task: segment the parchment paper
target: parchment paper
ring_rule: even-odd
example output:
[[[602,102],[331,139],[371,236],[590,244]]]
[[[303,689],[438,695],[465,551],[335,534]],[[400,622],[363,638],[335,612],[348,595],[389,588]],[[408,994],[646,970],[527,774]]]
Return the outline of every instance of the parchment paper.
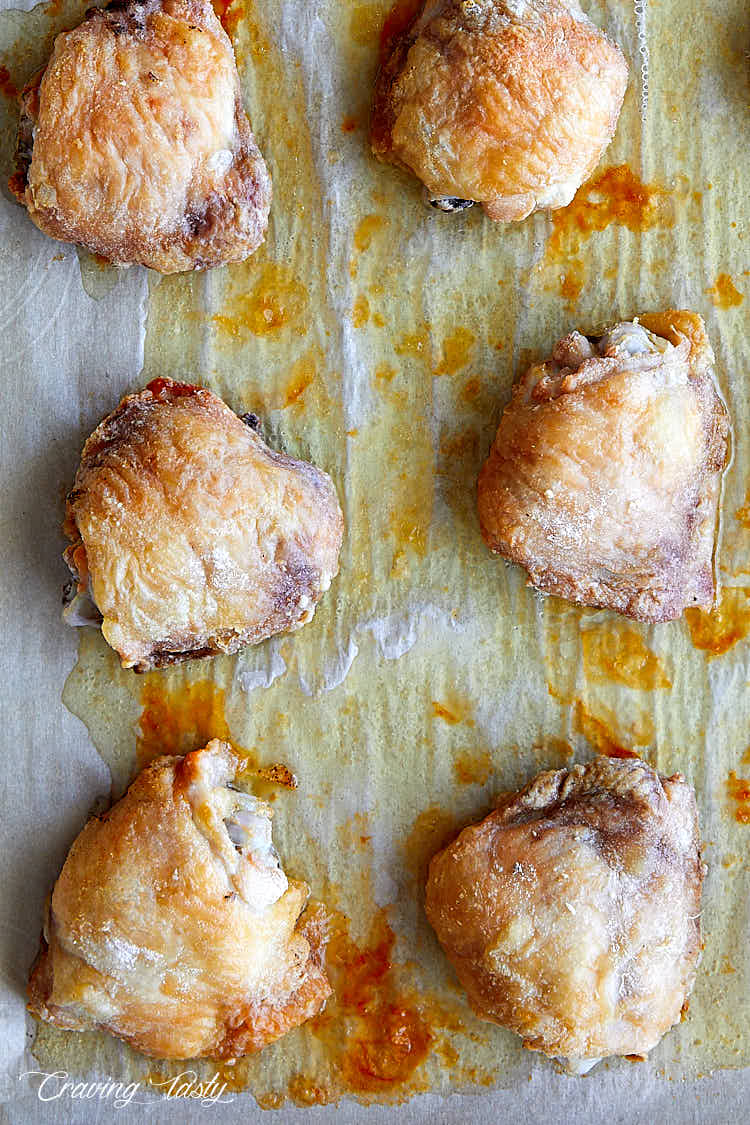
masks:
[[[342,980],[355,958],[386,949],[388,968],[366,995],[365,1016],[340,1002],[327,1025],[303,1028],[230,1072],[234,1104],[210,1110],[221,1120],[259,1113],[246,1087],[268,1106],[354,1097],[395,1101],[420,1092],[482,1091],[480,1096],[369,1111],[367,1120],[530,1120],[542,1113],[572,1120],[729,1120],[749,1088],[750,1058],[749,825],[741,823],[730,776],[750,776],[747,693],[750,604],[747,292],[748,18],[743,0],[713,5],[615,0],[585,6],[621,45],[631,64],[630,86],[614,143],[569,212],[506,227],[489,224],[477,210],[449,218],[425,210],[417,183],[370,158],[365,125],[386,3],[237,0],[223,17],[234,39],[251,124],[274,177],[274,200],[266,245],[246,265],[163,280],[138,268],[118,272],[40,234],[5,191],[0,202],[0,307],[3,407],[4,816],[2,826],[4,992],[0,1012],[2,1073],[9,1120],[100,1120],[115,1112],[109,1104],[39,1103],[30,1069],[140,1081],[142,1104],[120,1111],[121,1119],[203,1120],[200,1104],[166,1104],[148,1084],[183,1068],[153,1065],[108,1037],[40,1031],[24,1015],[23,983],[38,944],[43,902],[72,840],[97,802],[119,794],[160,736],[168,749],[187,750],[215,734],[231,737],[260,767],[283,761],[299,777],[297,790],[275,792],[275,838],[286,867],[332,910]],[[704,903],[705,956],[687,1017],[641,1065],[616,1060],[575,1081],[520,1048],[515,1036],[473,1018],[421,912],[421,882],[427,857],[453,830],[489,811],[494,795],[546,768],[615,748],[635,749],[666,774],[681,769],[697,788],[708,869]],[[514,377],[563,333],[670,306],[692,308],[705,316],[717,358],[717,377],[734,421],[734,459],[725,479],[718,611],[650,629],[527,591],[521,573],[490,558],[476,528],[474,484]],[[84,438],[121,397],[157,375],[184,376],[213,388],[235,409],[260,414],[268,442],[327,468],[337,482],[347,526],[340,574],[309,627],[240,654],[142,677],[124,671],[97,633],[68,631],[60,621],[62,499]],[[86,0],[16,10],[0,0],[0,79],[11,94],[46,59],[54,33],[79,21]],[[404,1005],[429,1036],[429,1049],[402,1081],[352,1082],[346,1063],[390,1005]],[[6,182],[18,110],[5,96],[0,99],[0,170]],[[281,1109],[280,1116],[361,1121],[362,1107]]]

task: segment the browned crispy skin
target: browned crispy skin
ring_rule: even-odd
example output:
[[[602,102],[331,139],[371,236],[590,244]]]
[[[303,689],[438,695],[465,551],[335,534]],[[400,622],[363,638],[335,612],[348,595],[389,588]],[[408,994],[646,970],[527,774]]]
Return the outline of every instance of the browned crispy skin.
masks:
[[[376,82],[371,119],[371,142],[376,157],[410,171],[424,183],[431,198],[452,200],[444,209],[452,210],[469,201],[481,203],[490,219],[503,222],[522,219],[536,209],[565,206],[595,167],[614,134],[627,82],[627,66],[620,50],[584,16],[576,0],[428,0],[414,23],[390,42]]]
[[[431,861],[426,893],[426,913],[477,1014],[521,1035],[527,1048],[570,1059],[572,1067],[582,1070],[609,1055],[646,1055],[678,1019],[694,982],[701,947],[700,905],[703,876],[694,793],[681,775],[663,779],[642,761],[599,758],[589,765],[539,774],[524,790],[500,799],[496,812],[466,829]]]
[[[126,397],[86,442],[74,486],[68,497],[65,530],[72,543],[64,554],[82,594],[90,593],[101,617],[102,634],[120,655],[123,666],[142,671],[163,664],[237,649],[307,623],[337,572],[344,525],[334,487],[327,473],[272,450],[211,391],[159,378],[140,393]]]
[[[137,262],[164,273],[211,267],[247,258],[263,240],[270,203],[270,180],[243,108],[232,46],[208,0],[122,0],[103,9],[91,9],[78,27],[57,37],[49,62],[23,93],[17,153],[18,170],[9,185],[38,227],[56,239],[79,244],[117,264]]]
[[[320,963],[321,950],[310,945],[321,937],[301,928],[298,920],[308,894],[306,884],[285,879],[270,845],[256,826],[268,824],[269,808],[228,788],[240,765],[228,745],[216,741],[184,758],[162,758],[147,767],[106,815],[91,820],[74,842],[48,904],[42,950],[32,970],[29,985],[29,1008],[35,1016],[66,1030],[104,1030],[123,1039],[145,1054],[163,1058],[230,1058],[258,1050],[317,1013],[332,992]],[[249,825],[246,842],[236,834],[242,824]]]
[[[550,360],[533,366],[516,385],[477,485],[480,529],[490,549],[527,569],[530,585],[581,604],[605,607],[646,622],[673,620],[688,606],[710,606],[714,598],[713,555],[722,468],[726,463],[729,423],[709,370],[714,357],[700,316],[672,310],[613,327],[600,337],[587,339],[575,332],[558,343]]]

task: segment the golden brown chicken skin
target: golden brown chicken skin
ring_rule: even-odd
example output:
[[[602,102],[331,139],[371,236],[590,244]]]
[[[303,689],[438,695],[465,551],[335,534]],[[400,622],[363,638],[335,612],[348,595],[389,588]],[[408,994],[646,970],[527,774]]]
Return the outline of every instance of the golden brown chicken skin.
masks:
[[[142,671],[167,663],[223,652],[228,653],[307,623],[337,572],[344,523],[330,476],[312,465],[272,451],[255,431],[256,417],[239,418],[215,394],[195,386],[158,378],[139,394],[127,396],[88,439],[68,502],[64,529],[72,543],[64,554],[75,580],[65,615],[70,624],[100,624],[105,639],[120,654],[122,666]]]
[[[728,419],[709,370],[714,358],[701,318],[689,312],[670,311],[619,324],[594,338],[573,332],[557,344],[549,361],[531,366],[514,389],[478,483],[480,531],[491,550],[526,568],[531,586],[581,604],[604,607],[646,622],[670,621],[691,606],[710,606],[714,597],[713,555],[722,469],[727,459]]]
[[[599,758],[589,765],[542,773],[520,792],[502,798],[487,819],[466,829],[431,861],[426,892],[426,913],[477,1014],[522,1035],[524,1047],[569,1060],[569,1067],[581,1074],[606,1055],[646,1055],[678,1019],[693,986],[701,948],[700,905],[704,869],[700,857],[696,803],[692,789],[680,775],[663,779],[642,761]]]
[[[29,1008],[35,1016],[66,1030],[104,1030],[123,1039],[145,1054],[162,1058],[233,1057],[254,1052],[321,1011],[331,990],[320,964],[319,937],[311,926],[306,937],[297,924],[309,893],[306,884],[286,879],[272,844],[269,806],[232,786],[241,764],[227,744],[217,741],[183,758],[164,757],[149,765],[108,813],[89,822],[74,842],[48,902],[42,949],[29,978]]]
[[[388,44],[376,83],[371,120],[371,143],[376,157],[413,173],[424,183],[429,200],[442,210],[454,211],[479,202],[490,219],[505,222],[523,219],[535,210],[565,206],[596,166],[614,134],[627,82],[627,66],[621,51],[585,17],[576,0],[427,0],[419,16]]]
[[[78,27],[57,37],[48,65],[23,94],[18,150],[18,170],[10,186],[39,229],[56,239],[77,243],[117,264],[137,262],[163,273],[205,268],[246,259],[263,241],[270,203],[270,180],[243,109],[233,49],[208,0],[119,0],[104,9],[91,9]]]

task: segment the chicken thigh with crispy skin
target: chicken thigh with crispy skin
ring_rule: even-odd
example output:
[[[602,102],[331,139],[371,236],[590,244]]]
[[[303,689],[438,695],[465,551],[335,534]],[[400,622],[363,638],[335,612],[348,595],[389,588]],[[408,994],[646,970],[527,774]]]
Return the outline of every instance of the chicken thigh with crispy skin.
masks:
[[[127,396],[87,440],[67,507],[65,530],[71,542],[64,555],[74,577],[64,615],[70,624],[99,624],[108,643],[119,653],[123,667],[144,671],[160,665],[221,652],[228,653],[307,623],[337,572],[344,523],[331,477],[314,466],[271,450],[255,431],[255,416],[238,417],[215,394],[195,386],[158,378],[139,394]]]
[[[491,550],[526,568],[531,586],[581,604],[605,607],[646,622],[670,621],[691,606],[710,607],[714,596],[713,555],[721,476],[727,457],[728,419],[709,370],[714,358],[701,318],[692,313],[670,311],[619,324],[592,338],[573,332],[556,345],[551,359],[531,367],[515,387],[477,485],[481,533]]]
[[[420,15],[390,42],[375,85],[370,138],[375,156],[415,174],[425,186],[429,201],[443,211],[456,211],[480,202],[490,219],[504,222],[521,220],[537,209],[564,207],[593,170],[613,137],[627,82],[627,65],[621,52],[585,15],[576,0],[426,0]]]
[[[466,829],[431,861],[426,892],[426,913],[477,1014],[522,1035],[525,1047],[568,1060],[570,1069],[583,1073],[606,1055],[646,1055],[677,1020],[693,987],[701,946],[699,917],[703,875],[694,792],[681,775],[664,779],[641,760],[599,758],[589,765],[542,773],[521,791],[501,798],[494,813]]]
[[[79,243],[115,264],[139,263],[164,273],[206,268],[247,259],[263,240],[270,203],[270,180],[243,108],[233,49],[208,0],[116,0],[104,9],[91,8],[78,28],[57,36],[49,63],[23,93],[17,160],[19,168],[10,185],[36,225],[56,240]]]
[[[29,1008],[35,1016],[66,1030],[104,1030],[123,1039],[148,1056],[179,1059],[201,1056],[229,1058],[254,1052],[318,1013],[332,991],[320,963],[319,934],[301,932],[298,922],[308,895],[306,884],[286,879],[272,844],[269,806],[232,786],[241,764],[227,744],[216,741],[182,758],[162,757],[141,772],[124,797],[104,815],[90,820],[72,846],[48,903],[42,948],[29,978]]]

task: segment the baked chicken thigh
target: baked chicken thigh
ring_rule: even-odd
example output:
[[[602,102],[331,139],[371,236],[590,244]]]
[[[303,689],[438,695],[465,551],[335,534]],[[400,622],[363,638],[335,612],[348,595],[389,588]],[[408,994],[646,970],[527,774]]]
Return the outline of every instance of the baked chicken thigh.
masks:
[[[215,740],[202,750],[180,758],[162,758],[149,765],[108,813],[89,821],[72,846],[47,906],[42,949],[29,977],[29,1010],[39,1018],[68,1030],[104,1030],[123,1039],[145,1054],[162,1058],[233,1057],[256,1051],[319,1012],[331,991],[316,951],[297,925],[309,892],[306,884],[286,879],[272,844],[269,807],[231,785],[241,764],[228,745]]]
[[[158,378],[139,394],[127,396],[86,441],[73,490],[68,494],[64,529],[71,542],[64,555],[75,580],[68,586],[65,616],[70,624],[99,624],[108,643],[119,653],[123,667],[140,671],[190,658],[230,652],[307,623],[337,572],[344,523],[330,476],[315,467],[271,450],[254,430],[255,416],[238,417],[215,394],[195,386]]]
[[[557,344],[550,359],[531,367],[516,386],[477,484],[481,533],[491,550],[526,568],[532,586],[581,604],[605,607],[646,622],[662,622],[678,617],[687,606],[710,606],[714,596],[713,557],[721,474],[727,458],[728,420],[709,371],[714,357],[700,316],[672,311],[616,325],[594,338],[573,332]]]
[[[694,982],[701,947],[700,904],[704,870],[700,856],[696,805],[693,791],[680,775],[663,779],[642,761],[599,758],[589,765],[542,773],[520,792],[503,797],[487,819],[466,829],[431,861],[426,891],[426,913],[477,1014],[522,1035],[524,1047],[568,1060],[569,1068],[582,1074],[603,1057],[614,1055],[646,1055],[678,1019]]]
[[[105,9],[91,8],[78,28],[57,36],[49,63],[23,93],[16,173],[11,188],[41,231],[61,241],[78,243],[116,264],[139,263],[165,273],[205,268],[247,259],[263,240],[270,203],[270,181],[243,107],[233,49],[208,0],[116,0]]]
[[[505,222],[523,219],[537,209],[564,207],[593,170],[613,137],[627,84],[627,65],[621,52],[583,13],[577,0],[426,0],[420,15],[389,43],[376,83],[371,122],[371,141],[375,155],[416,175],[425,186],[428,200],[442,211],[458,211],[479,202],[490,219]]]

